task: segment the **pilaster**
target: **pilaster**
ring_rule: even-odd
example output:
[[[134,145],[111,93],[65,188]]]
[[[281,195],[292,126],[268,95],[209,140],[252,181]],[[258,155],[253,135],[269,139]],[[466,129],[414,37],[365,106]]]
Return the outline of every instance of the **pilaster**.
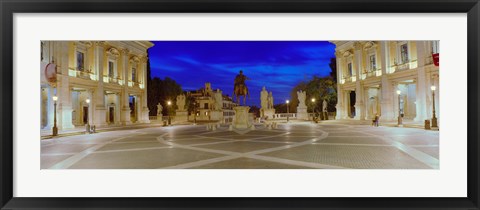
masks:
[[[356,96],[355,109],[355,115],[354,119],[359,120],[364,120],[365,118],[365,110],[366,112],[364,101],[364,93],[363,86],[361,83],[361,74],[363,71],[363,51],[362,46],[360,42],[356,42],[355,45],[355,61],[356,83],[356,88],[355,92]]]

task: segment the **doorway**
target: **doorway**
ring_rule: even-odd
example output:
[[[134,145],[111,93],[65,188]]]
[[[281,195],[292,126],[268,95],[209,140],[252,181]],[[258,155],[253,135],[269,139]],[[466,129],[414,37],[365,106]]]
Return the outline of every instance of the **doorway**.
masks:
[[[88,110],[89,112],[88,106],[84,106],[83,109],[83,123],[86,124],[88,123],[88,113],[89,115]]]
[[[109,123],[111,123],[111,124],[115,122],[114,120],[115,120],[114,116],[115,112],[114,111],[114,107],[109,107]]]
[[[136,102],[137,104],[136,96],[129,96],[129,102],[130,112],[130,116],[131,122],[136,122],[137,120],[137,107]]]
[[[356,92],[354,91],[350,91],[349,98],[350,101],[349,106],[349,116],[350,118],[354,118],[356,115],[355,108],[356,96]]]

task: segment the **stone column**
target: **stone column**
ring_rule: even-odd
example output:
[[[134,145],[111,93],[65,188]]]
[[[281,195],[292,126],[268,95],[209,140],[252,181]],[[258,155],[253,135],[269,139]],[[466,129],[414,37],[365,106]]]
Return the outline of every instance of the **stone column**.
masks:
[[[381,110],[381,114],[380,121],[386,121],[395,120],[394,116],[395,116],[393,108],[393,99],[396,95],[395,91],[391,87],[391,83],[387,76],[388,69],[390,65],[389,58],[390,60],[388,41],[380,41],[381,63],[382,72],[381,83],[381,95],[380,102]]]
[[[434,85],[436,86],[435,95],[435,107],[437,122],[437,124],[440,128],[440,118],[441,120],[440,113],[440,89],[439,80],[439,76],[438,74],[434,74],[432,77],[432,85]]]
[[[69,48],[68,46],[68,42],[64,41],[59,42],[55,42],[55,64],[57,64],[57,72],[60,74],[57,74],[57,94],[58,98],[57,105],[57,126],[59,130],[75,128],[72,122],[72,109],[71,94],[69,84],[68,68],[69,64],[68,52]]]
[[[127,125],[131,124],[130,114],[129,99],[128,85],[129,77],[129,67],[130,69],[129,62],[129,53],[128,49],[125,49],[121,51],[121,62],[123,63],[124,71],[123,70],[124,78],[124,82],[120,95],[120,112],[121,112],[120,116],[120,120],[122,125]]]
[[[55,95],[55,90],[50,84],[47,89],[47,104],[46,102],[47,110],[47,123],[44,129],[52,129],[53,125],[54,117],[54,106],[52,97]]]
[[[370,112],[372,104],[371,105],[371,101],[369,97],[370,95],[369,89],[368,87],[364,87],[363,89],[364,93],[364,98],[363,96],[365,107],[365,118],[363,119],[372,119],[372,113],[373,115],[375,114]]]
[[[361,83],[361,74],[363,70],[363,51],[362,46],[360,42],[356,42],[355,45],[355,61],[356,83],[356,87],[355,94],[356,92],[355,113],[355,118],[353,119],[360,120],[364,120],[365,118],[365,110],[366,112],[364,101],[364,93],[363,86]]]
[[[423,122],[427,117],[427,94],[431,92],[426,90],[430,90],[429,86],[426,82],[425,60],[426,50],[425,45],[425,41],[417,41],[417,60],[418,64],[417,71],[418,77],[417,75],[416,92],[416,116],[414,120],[418,122]]]
[[[343,68],[342,65],[342,60],[341,53],[338,51],[336,51],[335,56],[336,54],[337,80],[337,98],[336,111],[336,115],[335,119],[343,119],[344,117],[345,110],[344,109],[344,104],[343,90],[341,82],[340,83],[342,75]]]
[[[94,62],[96,70],[95,72],[98,72],[98,81],[96,89],[94,92],[94,95],[92,95],[92,104],[94,108],[95,117],[92,125],[99,127],[105,126],[107,125],[106,120],[106,108],[104,103],[105,99],[103,78],[105,56],[104,47],[104,42],[94,42]]]
[[[119,125],[120,123],[120,112],[121,114],[120,107],[121,107],[120,104],[120,100],[119,93],[117,92],[115,92],[114,97],[114,102],[115,100],[114,105],[115,103],[114,110],[114,123],[115,125]]]
[[[143,57],[141,60],[140,69],[141,67],[142,76],[141,80],[142,78],[143,87],[141,99],[142,99],[141,103],[142,115],[142,123],[150,123],[149,117],[149,113],[147,97],[147,57]]]

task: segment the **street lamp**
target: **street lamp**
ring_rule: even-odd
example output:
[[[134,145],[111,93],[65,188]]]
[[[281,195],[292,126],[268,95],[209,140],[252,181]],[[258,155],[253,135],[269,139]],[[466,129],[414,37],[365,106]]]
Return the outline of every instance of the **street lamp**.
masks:
[[[316,99],[314,98],[312,98],[311,101],[313,106],[312,109],[312,115],[313,113],[312,118],[312,120],[313,122],[316,114],[315,113],[315,103]]]
[[[170,111],[171,101],[167,101],[168,108],[167,106],[168,111],[167,109],[168,115],[168,125],[171,125],[171,115]]]
[[[289,102],[291,101],[287,100],[286,99],[287,109],[287,124],[289,121]]]
[[[87,119],[86,132],[90,133],[90,126],[89,122],[90,106],[90,99],[87,98],[86,100],[87,106]]]
[[[432,128],[438,128],[436,115],[435,106],[435,92],[436,88],[435,86],[431,86],[432,94],[433,109],[431,110],[433,110],[432,119]]]
[[[397,90],[398,100],[399,113],[398,118],[398,127],[400,127],[404,124],[402,124],[401,107],[401,91],[399,90]]]
[[[58,99],[58,97],[57,96],[53,96],[52,98],[54,102],[54,125],[52,129],[52,134],[53,136],[57,136],[58,134],[57,122],[56,113],[56,105],[57,105],[56,103]]]

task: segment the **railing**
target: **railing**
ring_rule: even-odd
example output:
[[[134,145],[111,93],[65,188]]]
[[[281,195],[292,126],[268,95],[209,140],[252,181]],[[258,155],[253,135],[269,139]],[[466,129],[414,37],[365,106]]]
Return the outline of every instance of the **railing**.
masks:
[[[175,117],[176,116],[162,116],[162,119],[160,120],[164,121],[168,121],[169,117],[171,121],[174,121]]]
[[[361,75],[361,79],[363,80],[367,78],[373,77],[377,77],[382,75],[382,73],[381,69],[372,69],[372,70],[365,72]]]
[[[287,119],[287,115],[289,118],[290,119],[296,119],[297,117],[297,113],[277,113],[273,115],[273,119],[275,120],[276,119]]]
[[[392,66],[391,67],[391,73],[398,71],[409,70],[409,69],[413,69],[417,68],[418,65],[417,60],[412,60],[414,61],[408,61],[404,63],[400,64],[396,64]]]
[[[144,88],[144,84],[137,82],[136,82],[129,80],[128,82],[128,86],[131,87],[139,87],[143,89]]]
[[[69,68],[68,73],[69,76],[74,77],[85,79],[93,80],[97,80],[97,78],[95,74],[90,70],[81,70],[73,68]]]
[[[355,82],[356,80],[356,76],[355,75],[351,76],[343,77],[344,78],[340,80],[341,84],[343,84],[347,82]]]
[[[122,81],[119,77],[115,78],[106,76],[103,77],[103,82],[105,83],[109,83],[122,85],[124,84],[123,79]]]

